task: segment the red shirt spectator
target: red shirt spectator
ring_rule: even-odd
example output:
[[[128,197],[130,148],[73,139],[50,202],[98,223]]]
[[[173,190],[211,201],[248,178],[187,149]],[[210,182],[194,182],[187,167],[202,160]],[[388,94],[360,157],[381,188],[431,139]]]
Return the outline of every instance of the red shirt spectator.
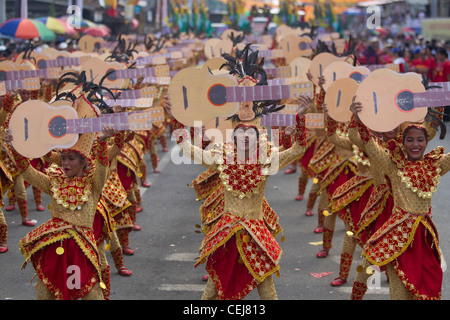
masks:
[[[433,71],[433,76],[432,81],[435,82],[441,82],[450,81],[450,63],[448,59],[448,54],[444,47],[443,49],[442,47],[437,49],[436,56],[436,63],[435,67]]]
[[[423,74],[428,74],[430,70],[433,67],[430,60],[426,58],[425,51],[424,49],[421,49],[418,54],[419,56],[418,58],[413,60],[410,65],[410,71],[411,71]]]

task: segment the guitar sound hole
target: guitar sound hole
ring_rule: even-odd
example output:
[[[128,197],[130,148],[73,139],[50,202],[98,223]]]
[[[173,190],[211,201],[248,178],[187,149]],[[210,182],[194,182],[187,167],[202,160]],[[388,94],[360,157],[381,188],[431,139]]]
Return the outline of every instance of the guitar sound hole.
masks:
[[[216,106],[221,106],[225,104],[226,102],[226,88],[224,85],[220,84],[216,84],[209,88],[208,93],[208,99],[211,103],[212,104]]]
[[[409,91],[401,91],[401,92],[397,94],[396,100],[396,104],[399,109],[403,111],[410,111],[414,108],[413,93]]]
[[[52,136],[56,138],[63,137],[66,133],[66,121],[63,117],[59,116],[55,116],[57,117],[52,118],[49,123],[49,131]]]
[[[38,68],[41,69],[45,69],[47,66],[46,60],[42,60],[44,59],[40,60],[37,63]]]
[[[351,74],[350,77],[352,79],[358,82],[359,84],[362,80],[362,74],[358,72],[355,72]]]
[[[115,72],[113,72],[107,76],[107,79],[111,81],[113,81],[117,79],[117,76],[115,70],[114,71]],[[111,71],[112,71],[114,70],[112,69],[108,70],[107,71],[105,74],[106,74]]]
[[[308,47],[306,42],[300,42],[299,45],[299,49],[302,50],[306,50]]]

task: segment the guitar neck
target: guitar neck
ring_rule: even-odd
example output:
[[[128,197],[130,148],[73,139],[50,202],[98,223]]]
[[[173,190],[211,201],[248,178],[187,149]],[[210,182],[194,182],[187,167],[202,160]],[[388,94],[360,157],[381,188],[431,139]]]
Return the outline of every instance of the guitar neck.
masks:
[[[168,75],[169,75],[169,68],[153,67],[149,68],[127,69],[115,70],[115,77],[119,79],[133,78],[137,78],[142,76],[147,77],[155,77],[161,74]]]
[[[296,114],[271,113],[263,116],[261,120],[261,126],[269,127],[278,126],[282,127],[287,126],[296,126]],[[305,124],[306,128],[317,129],[324,128],[324,115],[315,113],[307,113],[306,115]]]
[[[38,67],[41,69],[53,68],[67,66],[76,66],[81,65],[82,61],[83,60],[78,57],[62,57],[64,58],[60,58],[51,60],[40,60],[38,63]]]
[[[271,75],[276,78],[283,78],[290,77],[291,75],[291,68],[288,66],[284,67],[274,68],[266,68],[265,70],[268,75]]]
[[[17,88],[29,90],[39,90],[40,88],[40,82],[38,78],[29,78],[31,79],[23,80],[8,80],[1,82],[0,88],[1,87],[0,93],[1,92],[3,91],[4,88],[5,92],[5,93],[12,90]]]
[[[115,113],[95,118],[69,119],[66,120],[66,134],[79,134],[97,132],[101,132],[103,127],[106,126],[122,131],[123,130],[149,130],[153,121],[149,114],[144,112],[134,112],[130,113],[126,112]],[[130,119],[131,114],[137,119],[148,119],[139,124],[131,124]]]
[[[264,101],[271,100],[276,100],[293,98],[302,95],[306,95],[309,93],[307,92],[311,87],[311,83],[304,82],[302,83],[294,83],[290,85],[266,85],[246,87],[226,87],[226,102]]]
[[[433,107],[450,106],[450,91],[439,91],[429,91],[421,93],[413,93],[413,104],[414,108],[427,107]]]
[[[46,69],[42,70],[38,69],[40,70],[28,70],[10,71],[6,72],[7,81],[8,80],[23,80],[27,78],[39,78],[44,77],[46,78],[48,73]]]
[[[294,126],[296,123],[296,115],[294,114],[272,113],[269,113],[271,114],[264,115],[261,120],[261,126],[269,127],[276,126]]]

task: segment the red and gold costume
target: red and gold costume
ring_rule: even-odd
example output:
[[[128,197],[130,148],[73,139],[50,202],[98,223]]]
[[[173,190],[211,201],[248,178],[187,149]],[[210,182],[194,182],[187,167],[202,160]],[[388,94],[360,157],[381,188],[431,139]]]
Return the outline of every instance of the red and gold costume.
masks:
[[[266,139],[260,140],[259,150],[266,150],[267,162],[261,163],[257,161],[257,154],[251,154],[250,159],[256,163],[237,164],[235,147],[233,142],[224,144],[220,149],[204,150],[189,143],[187,130],[181,130],[181,138],[177,141],[185,153],[198,161],[196,155],[202,155],[201,163],[209,169],[219,173],[219,177],[224,187],[224,198],[223,211],[217,221],[209,228],[200,248],[200,257],[195,266],[206,261],[206,269],[210,275],[202,299],[242,299],[251,291],[257,287],[261,298],[276,299],[276,294],[271,274],[279,272],[279,263],[282,251],[266,224],[264,220],[264,194],[267,176],[264,172],[270,165],[277,152]],[[305,134],[304,118],[298,121],[298,128],[294,145],[287,150],[279,152],[279,160],[278,169],[285,167],[297,158],[304,152],[306,143]],[[173,125],[174,130],[183,126],[176,121]]]
[[[139,139],[135,137],[134,138],[126,142],[117,158],[117,172],[123,187],[126,192],[131,205],[126,209],[133,223],[135,231],[140,229],[136,222],[137,214],[138,198],[140,198],[140,193],[138,182],[138,178],[142,177],[141,166],[143,160],[144,162],[144,149],[143,145]],[[129,247],[129,236],[127,229],[123,229],[118,235],[122,245],[131,255],[133,253]],[[138,197],[135,196],[139,193]]]
[[[326,168],[323,169],[319,179],[320,182],[319,193],[325,193],[326,200],[322,200],[329,204],[334,193],[338,188],[340,186],[356,175],[357,171],[356,163],[352,157],[354,152],[331,142],[330,137],[335,134],[340,135],[347,135],[347,123],[335,123],[336,125],[333,129],[335,131],[329,131],[327,134],[327,138],[322,145],[322,147],[317,154],[322,150],[325,152],[322,158],[318,163],[323,163]],[[336,214],[330,214],[325,216],[323,234],[323,249],[317,253],[317,258],[326,257],[332,246],[332,242],[334,231],[336,218]]]
[[[320,195],[318,206],[318,224],[314,231],[314,232],[322,234],[325,217],[323,213],[328,208],[329,204],[328,194],[324,193],[320,194],[319,192],[321,184],[321,181],[326,174],[328,169],[331,165],[335,158],[334,150],[334,146],[327,138],[326,130],[320,129],[315,129],[314,133],[316,137],[314,148],[314,151],[308,163],[308,170],[314,178],[313,182],[314,182],[310,190],[306,207],[307,215],[311,215],[318,196]],[[314,95],[313,108],[318,112],[323,112],[322,106],[324,101],[325,91],[320,88],[319,92]],[[314,91],[315,93],[318,87],[314,86]]]
[[[392,213],[388,220],[369,238],[363,251],[363,255],[368,263],[381,267],[386,266],[390,282],[391,298],[396,299],[441,299],[442,274],[440,252],[437,232],[431,218],[431,200],[441,176],[450,170],[450,154],[444,154],[443,147],[438,147],[424,155],[423,160],[413,161],[408,160],[402,145],[394,140],[388,141],[386,148],[377,143],[367,128],[353,118],[353,126],[357,129],[362,140],[365,144],[365,150],[373,165],[377,165],[387,175],[392,186],[392,191],[394,202]],[[425,128],[425,126],[417,124],[415,126]]]
[[[31,166],[29,160],[14,152],[17,166],[23,173],[25,179],[38,188],[52,197],[49,207],[52,218],[26,235],[19,243],[20,249],[25,259],[24,267],[30,260],[39,278],[36,285],[37,299],[103,299],[102,287],[105,288],[102,278],[100,260],[93,228],[96,209],[106,180],[108,164],[107,149],[107,141],[97,140],[92,160],[91,153],[96,133],[88,133],[80,136],[77,143],[70,149],[64,151],[76,151],[89,162],[89,166],[82,177],[76,177],[68,178],[65,174],[56,164],[52,164],[44,173],[38,171]],[[75,101],[73,106],[78,113],[90,117],[96,117],[100,114],[99,110],[88,101],[82,94]],[[67,283],[71,265],[79,268],[77,286],[70,287]]]
[[[335,286],[339,286],[345,283],[348,277],[356,246],[358,243],[362,248],[366,240],[366,232],[358,232],[362,213],[371,196],[374,189],[374,184],[380,184],[380,182],[375,183],[374,178],[370,170],[370,162],[364,153],[356,146],[351,142],[347,136],[337,132],[338,124],[335,120],[327,116],[326,120],[328,136],[331,142],[339,147],[353,152],[353,160],[357,165],[357,174],[347,181],[337,187],[331,197],[331,211],[332,215],[337,216],[344,222],[346,231],[340,258],[340,266],[339,277],[332,281],[331,285]]]

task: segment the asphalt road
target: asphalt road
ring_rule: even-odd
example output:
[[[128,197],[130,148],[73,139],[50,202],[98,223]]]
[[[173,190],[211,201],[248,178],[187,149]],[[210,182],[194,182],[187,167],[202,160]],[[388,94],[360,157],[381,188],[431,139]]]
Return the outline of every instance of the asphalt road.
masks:
[[[134,272],[131,277],[120,276],[112,265],[112,300],[187,300],[198,301],[201,297],[205,284],[201,277],[205,274],[204,265],[194,268],[194,261],[203,236],[195,232],[196,226],[200,221],[199,202],[195,200],[194,190],[186,186],[205,169],[201,165],[189,164],[175,165],[171,159],[171,152],[178,153],[173,141],[169,141],[170,151],[164,154],[159,148],[161,174],[155,174],[149,169],[148,177],[152,185],[150,189],[142,189],[144,211],[138,214],[137,220],[142,229],[131,234],[131,245],[135,252],[135,256],[125,256],[125,265]],[[306,201],[293,201],[296,195],[298,174],[285,175],[282,171],[268,179],[266,197],[269,203],[279,216],[284,232],[285,241],[281,243],[279,235],[277,238],[284,252],[281,261],[280,278],[274,277],[279,300],[349,300],[352,284],[360,258],[361,249],[357,248],[349,280],[346,284],[339,288],[331,287],[330,282],[338,276],[340,255],[344,231],[343,221],[337,220],[332,249],[329,256],[324,259],[319,259],[314,255],[322,247],[316,243],[322,241],[322,236],[312,232],[317,223],[317,215],[310,217],[304,215]],[[11,212],[4,212],[8,225],[8,238],[9,252],[0,255],[0,300],[34,300],[35,294],[33,277],[34,271],[30,263],[25,269],[20,269],[23,259],[18,248],[18,242],[31,228],[20,225],[20,214],[17,209]],[[450,206],[450,176],[443,177],[433,198],[433,217],[439,231],[441,248],[445,259],[450,256],[450,218],[447,210]],[[386,278],[381,276],[381,288],[369,290],[365,297],[366,300],[390,300]],[[29,218],[37,220],[38,225],[50,218],[49,211],[41,212],[35,211],[30,187],[28,191],[30,207]],[[444,272],[443,299],[448,300],[450,296],[450,276],[448,271]],[[435,140],[431,142],[429,148],[441,145],[450,151],[450,135],[443,141]],[[259,300],[256,291],[248,295],[245,300]],[[327,272],[331,274],[318,279],[310,274]],[[44,207],[48,205],[49,197],[44,194]],[[108,259],[112,264],[112,258],[108,253]],[[308,183],[308,190],[312,183]]]

